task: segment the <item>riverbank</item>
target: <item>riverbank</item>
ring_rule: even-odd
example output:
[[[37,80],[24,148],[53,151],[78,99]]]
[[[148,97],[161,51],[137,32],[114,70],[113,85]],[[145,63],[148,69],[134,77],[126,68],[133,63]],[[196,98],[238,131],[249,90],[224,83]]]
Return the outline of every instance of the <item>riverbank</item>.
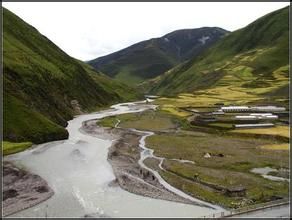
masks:
[[[116,179],[109,185],[113,187],[119,185],[123,189],[129,192],[148,197],[165,200],[208,207],[206,205],[187,199],[176,194],[167,189],[160,183],[152,172],[141,167],[139,164],[140,155],[142,150],[139,145],[141,138],[147,134],[129,129],[119,128],[110,128],[100,127],[96,125],[97,120],[90,120],[83,123],[82,126],[81,131],[100,138],[107,138],[114,141],[111,146],[108,153],[108,161],[112,166]]]
[[[287,197],[289,188],[288,183],[276,181],[282,178],[265,179],[260,175],[252,173],[251,168],[262,168],[267,166],[272,167],[276,170],[288,170],[289,155],[287,150],[270,150],[263,148],[274,143],[269,139],[258,137],[242,137],[237,134],[232,135],[215,132],[206,132],[199,127],[194,130],[191,126],[187,127],[186,118],[181,117],[179,118],[168,114],[158,108],[158,111],[145,111],[141,113],[126,114],[103,118],[97,124],[106,127],[114,127],[119,120],[119,127],[127,129],[135,129],[150,134],[140,146],[146,146],[145,151],[142,152],[142,158],[146,160],[141,165],[143,168],[145,163],[153,172],[161,177],[170,185],[189,195],[212,204],[217,204],[228,209],[234,209],[275,200]],[[242,189],[242,194],[235,193],[233,189]],[[275,173],[268,175],[281,175]]]
[[[91,120],[99,120],[110,116],[123,115],[129,113],[141,112],[148,109],[152,109],[156,106],[147,105],[143,105],[144,101],[134,103],[123,103],[112,106],[111,109],[99,112],[89,114],[81,115],[68,122],[67,130],[70,134],[68,140],[53,142],[37,145],[32,149],[9,156],[5,157],[5,161],[18,165],[26,170],[38,175],[45,179],[50,187],[54,190],[54,194],[51,198],[32,207],[10,215],[12,217],[79,217],[90,216],[98,217],[102,216],[117,217],[195,217],[207,215],[216,212],[220,210],[210,204],[188,197],[181,192],[177,192],[168,184],[154,171],[155,176],[162,185],[169,190],[180,196],[199,203],[206,205],[206,207],[177,202],[168,201],[163,199],[154,199],[148,196],[141,196],[136,193],[132,193],[119,187],[113,168],[108,160],[108,156],[109,150],[114,140],[118,141],[121,130],[115,129],[105,133],[102,128],[98,134],[94,132],[90,135],[82,129],[82,124],[86,123]],[[141,150],[142,159],[148,151],[143,148],[145,136],[140,141]],[[95,121],[92,127],[96,127]],[[109,132],[109,137],[105,134]],[[140,165],[144,167],[139,161]]]
[[[2,206],[3,216],[7,216],[27,208],[31,207],[48,199],[54,194],[53,190],[49,187],[46,181],[39,176],[17,167],[13,164],[8,162],[3,162],[3,197]]]

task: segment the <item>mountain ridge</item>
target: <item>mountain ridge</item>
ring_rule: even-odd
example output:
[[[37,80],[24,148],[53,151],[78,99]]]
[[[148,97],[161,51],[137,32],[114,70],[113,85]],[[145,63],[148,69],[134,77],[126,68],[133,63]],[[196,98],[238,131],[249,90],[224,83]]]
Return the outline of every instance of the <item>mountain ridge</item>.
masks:
[[[147,79],[155,77],[179,63],[190,58],[190,57],[201,53],[205,49],[211,45],[224,35],[229,32],[225,30],[217,27],[201,27],[203,28],[187,29],[183,29],[174,31],[157,38],[153,38],[139,42],[113,53],[86,62],[96,69],[106,72],[109,76],[120,80],[130,84],[135,84]]]
[[[253,89],[260,88],[269,87],[272,89],[261,95],[267,95],[280,88],[274,86],[271,80],[276,80],[284,76],[281,86],[287,87],[288,77],[287,71],[289,60],[289,29],[288,24],[289,14],[288,7],[272,12],[256,20],[245,27],[238,30],[227,35],[205,51],[199,56],[193,58],[186,62],[182,63],[158,77],[142,85],[147,88],[150,93],[164,95],[174,95],[183,92],[193,92],[199,90],[211,88],[221,84],[228,85],[234,82],[228,81],[226,77],[233,78],[241,89],[249,88]]]
[[[84,112],[91,111],[99,107],[107,105],[125,100],[134,99],[139,96],[134,90],[120,83],[113,80],[101,73],[94,70],[88,65],[69,56],[35,28],[24,21],[16,15],[2,7],[3,19],[3,99],[4,105],[3,136],[4,140],[15,141],[31,141],[35,143],[40,143],[54,140],[67,138],[68,134],[64,127],[67,125],[67,121],[73,118],[76,113],[73,103],[81,107]]]

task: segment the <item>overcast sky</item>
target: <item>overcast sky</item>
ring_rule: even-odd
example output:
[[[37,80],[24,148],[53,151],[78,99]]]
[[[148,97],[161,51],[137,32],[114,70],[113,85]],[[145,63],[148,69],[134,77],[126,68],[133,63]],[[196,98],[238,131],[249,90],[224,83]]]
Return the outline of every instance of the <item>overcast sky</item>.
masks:
[[[217,26],[232,31],[243,27],[260,17],[268,13],[288,5],[290,3],[284,2],[255,2],[251,3],[245,2],[241,3],[237,2],[220,2],[216,3],[208,2],[202,3],[196,2],[188,3],[184,2],[146,3],[138,2],[134,3],[128,2],[119,3],[113,2],[97,2],[93,3],[87,2],[82,3],[78,2],[61,2],[57,3],[49,2],[26,2],[22,3],[12,2],[3,2],[2,5],[10,10],[27,22],[36,28],[72,57],[83,60],[89,60],[117,51],[140,41],[161,36],[175,30],[187,28],[197,28],[205,26]]]

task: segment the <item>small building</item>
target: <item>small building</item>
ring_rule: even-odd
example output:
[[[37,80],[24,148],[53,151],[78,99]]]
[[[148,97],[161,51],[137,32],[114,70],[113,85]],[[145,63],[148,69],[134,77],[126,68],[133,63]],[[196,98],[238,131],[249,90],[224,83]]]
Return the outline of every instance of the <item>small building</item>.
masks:
[[[207,152],[206,154],[205,152],[204,158],[211,158],[211,155]]]
[[[235,116],[236,119],[256,119],[257,117],[256,116],[248,115],[241,115],[239,116]]]
[[[261,114],[253,114],[248,115],[245,115],[235,116],[236,119],[246,120],[251,119],[278,119],[278,116],[277,115],[267,114],[269,115]]]
[[[268,119],[278,119],[278,116],[276,115],[266,115],[268,116],[264,116],[263,118]]]
[[[248,115],[255,116],[265,116],[272,115],[272,113],[252,113]]]
[[[269,106],[257,106],[249,108],[252,110],[250,111],[266,112],[281,112],[286,111],[286,108],[285,107]]]
[[[235,129],[236,128],[256,128],[267,127],[271,127],[276,126],[272,123],[264,123],[260,124],[237,124],[233,125]]]
[[[144,95],[145,98],[147,99],[147,98],[151,99],[155,99],[159,98],[159,96],[153,95]]]
[[[226,195],[230,197],[242,197],[246,195],[246,188],[241,186],[237,186],[239,187],[231,187],[226,189],[225,191],[225,195]]]
[[[251,109],[247,106],[228,106],[224,107],[221,107],[221,110],[224,112],[246,112],[250,110]]]

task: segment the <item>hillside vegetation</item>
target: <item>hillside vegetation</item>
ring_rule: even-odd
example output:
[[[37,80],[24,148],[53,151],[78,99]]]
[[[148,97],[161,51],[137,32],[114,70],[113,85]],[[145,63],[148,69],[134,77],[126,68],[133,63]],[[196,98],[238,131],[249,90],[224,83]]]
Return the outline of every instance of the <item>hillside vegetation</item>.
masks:
[[[204,27],[202,28],[178,30],[165,35],[159,38],[155,38],[140,42],[122,50],[90,61],[88,63],[98,70],[104,71],[108,75],[128,84],[133,85],[142,82],[146,79],[151,79],[163,73],[177,64],[201,53],[216,42],[228,32],[220,28],[214,27]]]
[[[288,105],[289,61],[289,8],[287,7],[266,15],[245,27],[229,34],[220,40],[212,47],[204,51],[201,55],[175,67],[159,77],[144,84],[144,87],[148,87],[150,92],[154,94],[167,95],[175,95],[183,92],[194,93],[196,96],[199,90],[202,93],[212,95],[215,97],[226,98],[228,102],[229,97],[237,95],[238,99],[243,100],[247,97],[252,97],[255,99],[262,99],[270,101],[278,101]]]
[[[252,129],[242,129],[234,130],[231,122],[236,114],[216,116],[211,113],[218,110],[220,105],[266,105],[273,104],[286,107],[289,112],[289,26],[289,8],[287,7],[271,13],[257,20],[244,28],[229,34],[205,51],[201,55],[179,65],[160,76],[139,85],[152,93],[162,95],[153,102],[159,106],[158,110],[164,112],[181,119],[180,128],[171,133],[161,132],[147,138],[146,145],[154,150],[155,156],[166,158],[161,165],[156,159],[146,161],[147,165],[157,170],[168,183],[191,195],[209,202],[229,208],[235,208],[246,207],[283,198],[288,198],[289,194],[288,180],[289,176],[285,172],[289,171],[289,129],[288,116],[280,116],[280,121],[273,121],[275,127]],[[253,172],[253,168],[262,168],[269,167],[276,169],[275,173],[268,173],[268,175],[283,177],[282,181],[273,181]],[[239,186],[246,188],[245,196],[232,196],[222,193],[222,189],[231,189]],[[203,123],[198,123],[197,117],[209,116],[215,118],[215,122]]]
[[[108,105],[115,102],[132,99],[137,97],[135,91],[122,84],[116,82],[84,63],[69,56],[60,49],[44,36],[39,33],[35,28],[26,23],[7,9],[3,8],[3,82],[4,88],[3,92],[4,112],[3,135],[4,140],[17,142],[30,141],[34,143],[39,143],[54,140],[67,138],[68,134],[64,127],[76,112],[72,104],[79,105],[83,112],[95,110],[98,106]]]

